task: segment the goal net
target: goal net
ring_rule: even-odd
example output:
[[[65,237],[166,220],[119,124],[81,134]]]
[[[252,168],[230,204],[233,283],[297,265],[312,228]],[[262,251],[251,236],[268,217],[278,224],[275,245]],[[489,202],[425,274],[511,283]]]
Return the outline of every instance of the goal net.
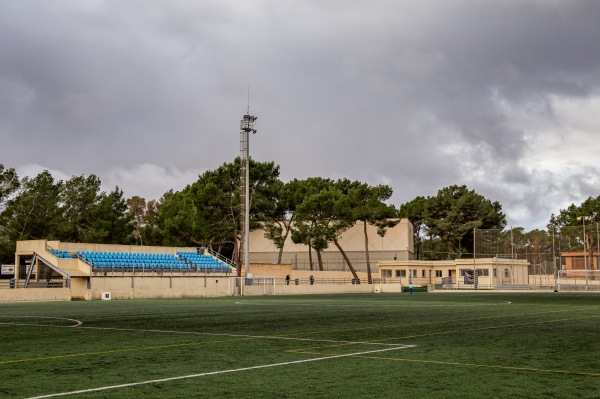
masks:
[[[510,239],[508,241],[504,231],[500,229],[475,229],[474,234],[474,258],[504,258],[508,259],[511,258]]]
[[[232,279],[235,281],[233,295],[247,296],[266,295],[275,295],[276,291],[276,277],[236,277]]]
[[[559,270],[558,275],[558,290],[593,290],[595,291],[600,290],[600,270],[571,269],[573,270]]]
[[[521,228],[509,229],[511,230],[489,229],[476,229],[474,233],[474,258],[489,258],[519,260],[526,260],[529,265],[529,274],[539,276],[551,275],[556,276],[556,272],[560,267],[560,256],[559,235],[554,236],[542,231],[534,231],[526,232]]]
[[[473,250],[475,259],[487,258],[499,263],[506,262],[527,262],[528,280],[520,284],[541,287],[557,287],[559,278],[564,289],[585,290],[600,290],[599,266],[600,262],[600,236],[598,232],[600,224],[594,226],[565,226],[558,228],[550,226],[548,230],[533,230],[527,231],[523,228],[511,228],[506,230],[494,229],[475,229],[473,236]]]

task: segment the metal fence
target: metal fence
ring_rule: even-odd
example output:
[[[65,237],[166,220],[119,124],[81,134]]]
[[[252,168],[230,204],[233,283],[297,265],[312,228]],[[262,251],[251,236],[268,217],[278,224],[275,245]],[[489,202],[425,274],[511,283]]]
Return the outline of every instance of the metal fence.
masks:
[[[45,281],[30,281],[27,283],[24,279],[17,282],[14,278],[9,280],[0,280],[0,289],[28,288],[62,288],[67,287],[67,280]]]
[[[568,258],[578,253],[581,258],[579,268],[589,270],[598,269],[598,258],[600,254],[600,223],[589,223],[585,226],[582,222],[582,226],[569,226],[555,229],[526,231],[521,228],[517,228],[505,230],[493,229],[476,229],[474,233],[475,237],[473,250],[475,258],[493,258],[526,260],[529,264],[529,275],[552,275],[557,276],[558,271],[565,269]]]

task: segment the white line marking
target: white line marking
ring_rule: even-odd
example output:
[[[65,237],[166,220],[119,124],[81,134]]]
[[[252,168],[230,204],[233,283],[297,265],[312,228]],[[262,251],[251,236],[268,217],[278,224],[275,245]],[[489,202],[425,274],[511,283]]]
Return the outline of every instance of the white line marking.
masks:
[[[336,340],[316,339],[279,336],[253,335],[239,334],[213,333],[191,332],[163,330],[139,329],[114,328],[108,327],[99,327],[83,326],[78,328],[81,329],[108,330],[117,331],[150,332],[158,333],[179,334],[190,335],[209,336],[222,337],[241,338],[264,339],[282,340],[315,342],[332,343],[357,344],[372,345],[397,346],[398,344],[381,343],[377,342],[351,341]]]
[[[462,307],[485,306],[496,306],[510,304],[512,303],[509,301],[500,301],[492,303],[463,303],[459,302],[453,303],[419,302],[412,302],[407,300],[395,304],[371,303],[352,304],[326,303],[286,303],[286,306],[312,306],[321,307],[325,306],[346,307],[350,307],[354,308],[359,307],[375,307],[379,308],[386,307],[424,306],[425,307],[429,306],[442,307]],[[262,306],[271,304],[277,301],[261,301],[257,300],[253,301],[249,300],[250,301],[236,301],[235,304],[242,305],[255,305]],[[279,302],[284,302],[283,300]]]
[[[188,331],[160,330],[150,329],[115,328],[113,327],[104,327],[82,326],[83,322],[78,320],[52,317],[39,317],[40,318],[49,318],[75,321],[77,324],[70,326],[51,325],[41,324],[16,323],[12,322],[0,322],[0,325],[15,325],[37,327],[71,328],[76,327],[80,329],[119,331],[144,332],[189,335],[206,336],[255,339],[265,339],[280,340],[299,341],[324,343],[357,344],[383,346],[397,346],[398,344],[376,342],[362,341],[329,340],[323,339],[299,338],[295,337],[281,336],[252,335],[240,334],[212,333],[208,333]],[[17,317],[37,317],[39,316],[14,316]]]
[[[69,328],[81,326],[83,322],[75,319],[63,318],[59,317],[37,316],[0,316],[2,318],[27,318],[44,319],[48,319],[65,320],[74,322],[76,324],[69,326],[60,326],[52,325],[34,324],[26,323],[4,322],[0,322],[0,324],[15,325],[35,326],[54,327],[67,327]]]
[[[125,388],[130,387],[158,383],[208,376],[231,373],[248,371],[252,370],[277,367],[326,360],[363,355],[387,351],[397,350],[414,347],[414,345],[408,345],[389,348],[346,354],[336,355],[280,363],[270,364],[234,369],[209,372],[182,376],[173,377],[122,384],[81,390],[64,392],[45,395],[26,398],[27,399],[39,399],[95,392],[113,389]]]

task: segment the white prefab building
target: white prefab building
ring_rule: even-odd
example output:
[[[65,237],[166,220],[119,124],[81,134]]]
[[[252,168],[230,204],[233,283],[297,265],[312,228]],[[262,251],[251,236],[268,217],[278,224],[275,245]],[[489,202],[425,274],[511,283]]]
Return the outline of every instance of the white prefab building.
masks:
[[[416,286],[433,286],[437,288],[456,289],[460,288],[489,289],[524,287],[529,286],[528,261],[519,259],[480,258],[476,259],[461,259],[437,261],[384,261],[379,263],[380,276],[383,281],[396,282],[404,286],[412,283]]]

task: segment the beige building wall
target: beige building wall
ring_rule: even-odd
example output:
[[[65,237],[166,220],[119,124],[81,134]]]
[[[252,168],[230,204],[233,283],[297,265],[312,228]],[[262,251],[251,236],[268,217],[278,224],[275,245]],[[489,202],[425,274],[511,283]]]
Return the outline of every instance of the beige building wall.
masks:
[[[354,277],[350,271],[321,271],[299,270],[293,269],[292,264],[273,264],[269,263],[263,264],[258,264],[252,263],[250,266],[250,270],[253,277],[275,277],[277,280],[284,281],[288,274],[292,280],[298,278],[302,280],[308,280],[312,274],[315,279],[328,280],[342,280],[351,281]],[[359,279],[367,279],[367,272],[357,272]]]
[[[400,292],[401,288],[399,284],[387,284],[380,289],[380,285],[366,284],[330,283],[326,284],[317,284],[311,285],[305,282],[303,282],[297,285],[292,283],[286,285],[278,281],[268,286],[260,285],[245,286],[243,296],[269,295],[295,295],[320,294],[365,293],[363,294],[375,293],[376,288],[383,292]]]
[[[369,253],[372,271],[377,273],[377,262],[387,260],[406,260],[413,259],[414,247],[412,225],[408,219],[401,219],[395,227],[388,229],[384,237],[378,236],[376,226],[368,224],[367,231],[369,246]],[[359,222],[340,237],[339,243],[350,259],[353,266],[357,271],[366,272],[365,239],[363,228],[363,224]],[[264,230],[255,230],[250,232],[250,263],[277,263],[279,251],[271,241],[264,237]],[[308,249],[306,245],[293,243],[290,236],[286,239],[281,264],[291,264],[294,270],[310,270]],[[322,256],[325,270],[334,271],[349,271],[341,253],[332,242],[329,247],[322,252]],[[314,268],[318,268],[316,252],[312,251]]]
[[[102,292],[110,292],[112,299],[138,299],[161,298],[177,298],[227,296],[234,294],[234,287],[231,279],[225,276],[200,277],[192,276],[173,276],[141,277],[124,276],[120,277],[91,277],[90,288],[86,293],[86,299],[91,300],[102,299]]]
[[[351,272],[347,271],[324,271],[294,270],[291,264],[251,264],[250,268],[255,285],[244,287],[244,295],[291,295],[314,294],[359,293],[373,293],[376,289],[382,292],[401,292],[401,284],[391,282],[385,286],[378,284],[367,284],[367,273],[361,272],[357,273],[359,281],[355,280]],[[289,284],[286,284],[286,275],[290,276]],[[310,283],[310,276],[313,276],[313,284]]]
[[[59,301],[71,301],[71,291],[67,288],[26,288],[28,289],[20,288],[15,288],[13,289],[0,289],[0,303],[5,302],[36,302]]]

